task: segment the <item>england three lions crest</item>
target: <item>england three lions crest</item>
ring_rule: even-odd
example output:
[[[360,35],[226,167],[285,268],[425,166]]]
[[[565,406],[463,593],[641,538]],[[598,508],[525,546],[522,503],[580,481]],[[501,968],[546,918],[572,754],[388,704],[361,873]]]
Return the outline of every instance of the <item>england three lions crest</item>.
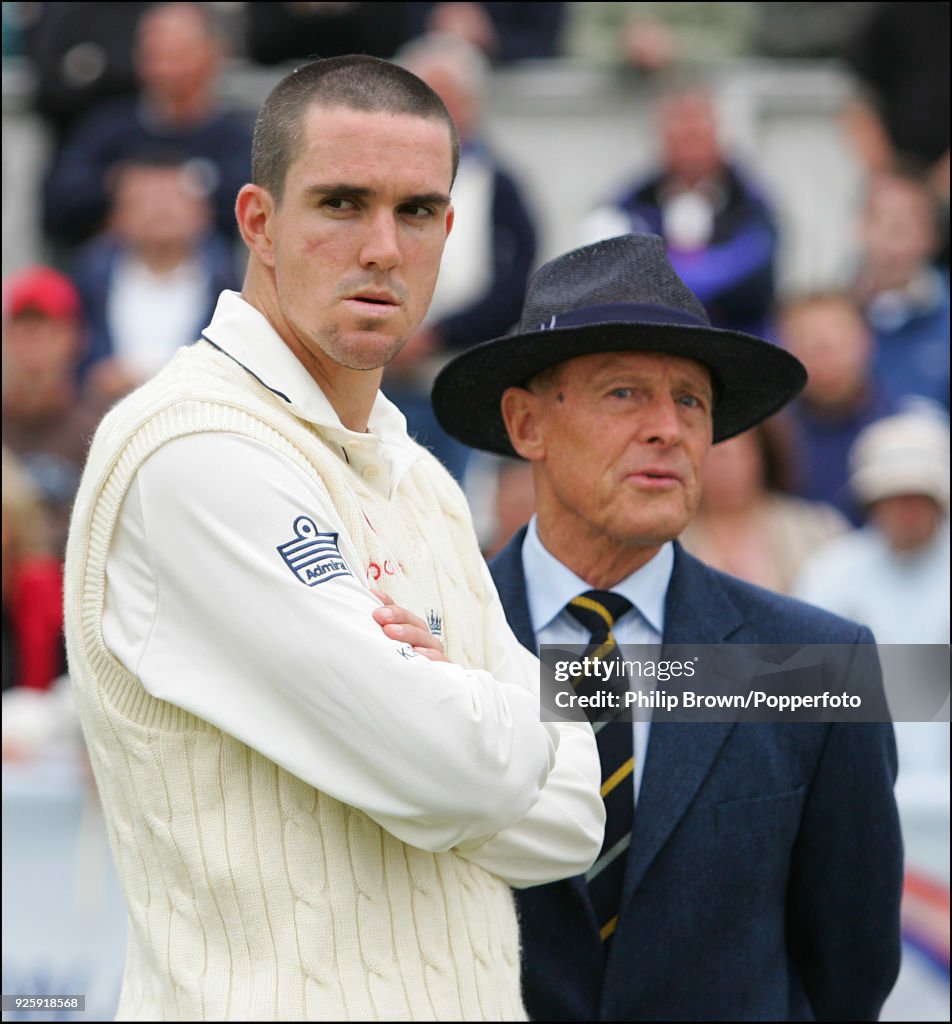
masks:
[[[307,586],[314,586],[340,576],[351,574],[339,551],[338,540],[339,534],[335,532],[320,532],[315,522],[309,516],[301,515],[295,519],[293,526],[295,537],[276,549],[296,577]]]

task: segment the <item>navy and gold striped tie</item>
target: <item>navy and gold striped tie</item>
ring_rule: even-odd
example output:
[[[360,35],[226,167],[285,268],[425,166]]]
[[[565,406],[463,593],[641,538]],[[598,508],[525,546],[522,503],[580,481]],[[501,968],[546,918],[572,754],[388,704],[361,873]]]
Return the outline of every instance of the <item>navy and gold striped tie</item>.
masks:
[[[633,759],[632,726],[630,722],[595,721],[594,726],[601,764],[601,793],[606,809],[605,837],[597,860],[586,876],[603,943],[607,943],[616,928],[634,812]],[[615,622],[634,606],[627,599],[610,591],[592,590],[574,598],[566,607],[566,611],[592,633],[590,642],[585,657],[621,661],[621,654],[612,632]],[[586,683],[583,676],[579,689]]]

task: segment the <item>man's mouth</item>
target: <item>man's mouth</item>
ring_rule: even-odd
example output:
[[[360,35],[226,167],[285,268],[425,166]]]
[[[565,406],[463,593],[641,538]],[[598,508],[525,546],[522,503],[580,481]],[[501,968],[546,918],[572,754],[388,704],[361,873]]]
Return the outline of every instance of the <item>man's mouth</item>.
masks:
[[[652,467],[636,470],[628,474],[629,477],[649,486],[673,485],[683,483],[680,474],[670,470]]]
[[[376,306],[395,306],[400,304],[394,295],[387,293],[382,293],[374,292],[372,293],[361,293],[348,297],[349,300]]]

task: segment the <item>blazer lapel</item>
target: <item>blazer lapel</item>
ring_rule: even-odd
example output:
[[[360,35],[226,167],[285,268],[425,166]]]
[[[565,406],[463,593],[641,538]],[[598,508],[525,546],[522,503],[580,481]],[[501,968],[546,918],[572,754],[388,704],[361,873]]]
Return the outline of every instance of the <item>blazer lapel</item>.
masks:
[[[623,902],[628,902],[654,858],[688,808],[733,727],[732,723],[658,723],[652,725],[644,772],[638,798],[626,871]],[[743,624],[741,616],[710,570],[688,554],[676,542],[674,568],[666,599],[664,644],[711,644],[723,642]]]
[[[522,527],[507,545],[488,562],[489,568],[511,629],[521,644],[534,653],[538,653],[534,630],[531,622],[521,555],[521,550],[528,527]]]

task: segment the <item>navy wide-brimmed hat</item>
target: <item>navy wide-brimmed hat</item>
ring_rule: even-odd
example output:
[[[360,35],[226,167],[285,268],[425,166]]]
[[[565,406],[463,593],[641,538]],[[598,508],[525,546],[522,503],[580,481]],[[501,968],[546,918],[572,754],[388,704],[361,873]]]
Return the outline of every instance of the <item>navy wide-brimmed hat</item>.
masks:
[[[617,351],[637,351],[675,355],[698,361],[710,370],[714,391],[713,442],[724,440],[750,428],[776,412],[802,389],[808,378],[804,367],[796,358],[775,345],[748,334],[712,327],[700,302],[676,274],[667,257],[662,238],[641,233],[613,238],[568,252],[543,265],[530,280],[522,316],[516,333],[479,344],[450,361],[436,378],[432,397],[435,414],[446,431],[467,445],[502,455],[515,455],[500,411],[501,396],[508,387],[525,385],[542,370],[580,355]]]

